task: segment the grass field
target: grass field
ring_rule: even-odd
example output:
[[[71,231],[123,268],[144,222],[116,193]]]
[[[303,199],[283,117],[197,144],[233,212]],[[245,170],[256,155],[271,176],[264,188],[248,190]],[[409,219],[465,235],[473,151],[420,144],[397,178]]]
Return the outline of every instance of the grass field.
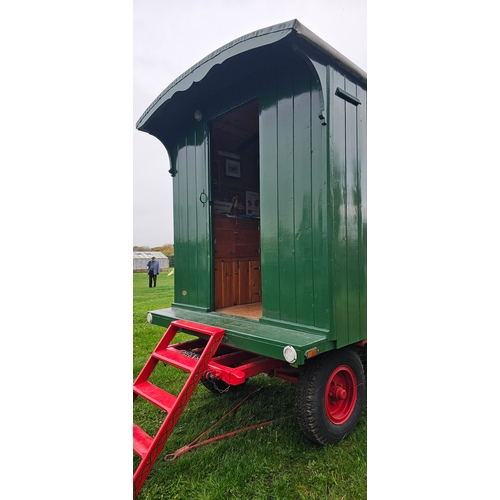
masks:
[[[219,500],[238,499],[286,500],[315,499],[357,500],[366,498],[367,458],[366,405],[356,430],[347,438],[337,445],[322,447],[311,444],[302,434],[295,420],[293,409],[295,385],[282,380],[260,375],[251,379],[243,387],[233,388],[225,394],[213,394],[202,385],[198,386],[140,493],[139,499]],[[134,380],[163,334],[165,329],[146,323],[147,310],[168,307],[173,299],[173,276],[161,272],[156,288],[149,288],[147,274],[134,274],[134,306],[133,310],[134,332]],[[271,425],[239,434],[198,448],[170,462],[164,461],[162,457],[193,441],[216,422],[245,397],[259,388],[263,388],[208,434],[206,438],[275,419],[282,419]],[[139,399],[134,403],[134,422],[153,436],[163,419],[163,412],[151,404]],[[150,381],[176,394],[182,387],[186,375],[171,367],[158,366]],[[140,460],[134,455],[134,469]],[[179,340],[189,338],[184,334],[179,334]]]

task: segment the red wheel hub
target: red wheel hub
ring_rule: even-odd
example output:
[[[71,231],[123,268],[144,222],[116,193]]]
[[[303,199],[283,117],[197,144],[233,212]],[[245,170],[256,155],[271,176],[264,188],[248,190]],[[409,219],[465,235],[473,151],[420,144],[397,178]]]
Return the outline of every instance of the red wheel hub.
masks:
[[[348,420],[354,409],[357,398],[357,386],[356,377],[352,369],[345,364],[336,368],[331,375],[326,386],[325,397],[325,409],[328,417],[331,422],[336,425],[342,424]]]

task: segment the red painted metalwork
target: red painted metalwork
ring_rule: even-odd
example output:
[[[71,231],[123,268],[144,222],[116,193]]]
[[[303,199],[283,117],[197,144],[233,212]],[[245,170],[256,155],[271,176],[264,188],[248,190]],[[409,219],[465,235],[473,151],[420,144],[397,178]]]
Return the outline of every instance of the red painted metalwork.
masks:
[[[139,395],[167,412],[167,416],[155,437],[150,436],[134,423],[133,428],[134,452],[142,458],[134,474],[133,483],[133,493],[136,498],[179,418],[201,378],[206,371],[210,360],[217,350],[224,335],[224,329],[212,327],[184,320],[178,320],[172,322],[135,381],[133,387],[133,396],[134,402]],[[183,388],[177,397],[150,383],[148,379],[159,361],[176,367],[190,374]],[[180,329],[184,331],[191,332],[208,336],[208,340],[197,358],[185,356],[169,344]]]
[[[298,384],[299,370],[288,365],[287,366],[279,368],[269,373],[270,376],[282,379],[291,383]]]
[[[325,407],[327,415],[330,421],[336,425],[340,425],[347,421],[352,413],[356,403],[357,397],[357,384],[356,377],[353,371],[349,366],[341,365],[334,370],[329,379],[326,386],[325,397]]]
[[[250,377],[263,373],[296,383],[298,379],[298,370],[291,368],[286,361],[268,357],[233,348],[221,343],[224,335],[223,329],[183,320],[177,320],[172,322],[134,383],[134,401],[139,395],[168,413],[155,438],[150,436],[135,424],[133,428],[134,450],[142,459],[134,474],[134,498],[136,498],[193,392],[202,377],[210,377],[216,380],[221,380],[232,386],[243,384]],[[176,367],[190,373],[184,387],[177,397],[150,383],[148,379],[159,361]],[[175,335],[180,329],[202,336],[193,340],[170,345]],[[198,446],[227,436],[223,435],[198,444],[194,442],[175,453],[182,454]],[[229,433],[231,435],[258,427],[268,425],[274,420]]]
[[[232,348],[226,345],[221,345],[216,353],[208,363],[207,370],[204,376],[208,377],[211,373],[215,379],[223,381],[230,385],[234,386],[243,384],[247,379],[258,374],[266,372],[271,372],[290,365],[285,361],[258,355],[245,351]],[[179,351],[190,351],[198,355],[201,351],[200,343],[204,343],[199,339],[189,341],[173,345],[170,347]]]

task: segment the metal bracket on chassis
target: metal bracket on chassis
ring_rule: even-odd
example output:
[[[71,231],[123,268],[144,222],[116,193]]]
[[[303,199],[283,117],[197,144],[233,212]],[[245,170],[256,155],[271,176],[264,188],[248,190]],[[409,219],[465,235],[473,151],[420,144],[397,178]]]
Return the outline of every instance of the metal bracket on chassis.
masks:
[[[259,355],[221,344],[217,351],[208,364],[204,376],[207,381],[220,380],[231,386],[237,386],[245,383],[247,379],[261,373],[266,373],[292,382],[296,382],[296,378],[290,370],[290,366],[286,361]],[[203,340],[199,339],[189,341],[180,343],[172,346],[183,354],[192,357],[196,357],[199,351],[201,352],[203,344]]]

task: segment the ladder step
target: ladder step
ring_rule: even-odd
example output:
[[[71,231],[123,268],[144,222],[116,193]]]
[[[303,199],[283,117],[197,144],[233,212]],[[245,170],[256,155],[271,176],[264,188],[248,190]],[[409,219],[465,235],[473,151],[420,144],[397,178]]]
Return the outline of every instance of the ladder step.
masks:
[[[141,458],[145,457],[149,451],[150,448],[153,441],[153,438],[135,424],[133,426],[133,451],[138,454]]]
[[[169,413],[170,413],[173,406],[177,399],[178,398],[162,389],[154,385],[147,381],[139,383],[133,385],[133,389],[135,393],[141,396],[147,400],[151,402],[161,409]]]
[[[153,352],[153,357],[170,365],[174,366],[187,372],[192,372],[194,369],[198,361],[198,359],[187,356],[183,354],[177,349],[170,347],[165,349],[161,349]]]
[[[173,320],[171,324],[182,329],[190,331],[217,337],[220,338],[223,336],[225,330],[221,328],[211,326],[193,322],[186,320]]]

